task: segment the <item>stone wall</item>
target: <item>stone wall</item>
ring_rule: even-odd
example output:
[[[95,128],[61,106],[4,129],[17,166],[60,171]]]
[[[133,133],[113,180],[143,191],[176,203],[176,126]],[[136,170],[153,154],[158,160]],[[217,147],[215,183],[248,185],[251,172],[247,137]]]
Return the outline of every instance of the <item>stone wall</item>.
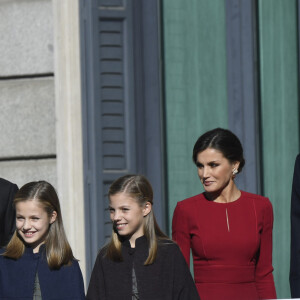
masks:
[[[57,187],[56,162],[55,106],[53,48],[53,12],[51,0],[0,0],[0,30],[1,34],[0,51],[0,130],[1,134],[0,145],[0,176],[18,184],[19,187],[28,181],[45,179]]]
[[[81,269],[85,278],[85,229],[83,181],[82,135],[81,112],[81,93],[79,1],[71,0],[0,0],[0,30],[1,34],[0,51],[0,176],[15,183],[20,187],[27,182],[41,179],[49,181],[57,189],[60,200],[66,233],[76,258],[80,260]]]

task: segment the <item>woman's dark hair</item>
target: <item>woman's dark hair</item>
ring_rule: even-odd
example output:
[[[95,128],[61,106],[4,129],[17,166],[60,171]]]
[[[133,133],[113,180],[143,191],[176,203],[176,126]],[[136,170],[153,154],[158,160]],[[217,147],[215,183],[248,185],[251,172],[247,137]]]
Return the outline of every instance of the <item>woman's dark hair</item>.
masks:
[[[228,159],[232,163],[237,161],[240,162],[238,172],[241,172],[244,165],[245,161],[243,154],[243,149],[240,141],[236,135],[229,130],[221,128],[216,128],[205,133],[199,137],[194,146],[193,151],[193,160],[196,165],[197,161],[197,155],[208,148],[211,148],[220,151],[226,159]]]

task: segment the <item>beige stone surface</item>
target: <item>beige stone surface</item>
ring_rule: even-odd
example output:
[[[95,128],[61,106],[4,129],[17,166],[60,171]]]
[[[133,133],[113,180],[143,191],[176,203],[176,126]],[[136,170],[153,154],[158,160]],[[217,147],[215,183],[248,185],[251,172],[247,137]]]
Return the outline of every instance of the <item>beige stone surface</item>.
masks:
[[[0,81],[0,132],[1,136],[0,143],[0,158],[8,157],[25,156],[50,155],[56,153],[55,134],[55,117],[54,84],[53,76],[47,78],[15,80],[6,80]]]
[[[7,161],[0,161],[0,177],[4,178],[16,184],[20,187],[26,183],[31,182],[29,181],[45,180],[52,184],[56,189],[57,187],[56,162],[56,159],[43,159],[41,160],[29,160]]]
[[[10,76],[31,74],[52,73],[54,68],[53,63],[53,21],[52,0],[0,0],[0,31],[1,35],[0,44],[0,76]]]
[[[63,210],[68,212],[64,221],[66,229],[75,257],[79,259],[83,277],[86,278],[86,253],[85,230],[85,215],[83,186],[84,182],[83,177],[82,126],[81,116],[82,112],[80,56],[79,25],[79,1],[67,0],[53,0],[54,22],[55,68],[56,120],[57,163],[58,189],[62,199],[68,199],[63,202]]]

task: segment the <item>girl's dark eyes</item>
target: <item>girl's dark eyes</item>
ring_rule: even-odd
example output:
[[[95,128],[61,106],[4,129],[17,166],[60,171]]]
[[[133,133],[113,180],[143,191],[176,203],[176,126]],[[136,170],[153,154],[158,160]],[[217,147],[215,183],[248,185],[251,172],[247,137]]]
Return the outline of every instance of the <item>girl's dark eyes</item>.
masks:
[[[15,219],[20,220],[25,219],[22,217],[18,217]]]

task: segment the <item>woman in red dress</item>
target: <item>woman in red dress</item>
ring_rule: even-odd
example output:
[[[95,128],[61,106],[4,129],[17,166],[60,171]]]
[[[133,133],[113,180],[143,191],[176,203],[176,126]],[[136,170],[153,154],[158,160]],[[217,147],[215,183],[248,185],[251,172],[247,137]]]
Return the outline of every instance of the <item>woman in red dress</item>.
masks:
[[[201,300],[237,300],[276,299],[276,294],[272,272],[272,240],[273,212],[271,203],[268,198],[239,190],[234,181],[235,176],[241,171],[245,163],[242,146],[238,138],[229,130],[218,128],[207,132],[200,137],[195,144],[193,151],[193,160],[197,167],[200,180],[203,185],[205,192],[177,203],[174,213],[172,227],[173,238],[179,245],[188,264],[190,260],[190,248],[193,255],[195,281]]]

